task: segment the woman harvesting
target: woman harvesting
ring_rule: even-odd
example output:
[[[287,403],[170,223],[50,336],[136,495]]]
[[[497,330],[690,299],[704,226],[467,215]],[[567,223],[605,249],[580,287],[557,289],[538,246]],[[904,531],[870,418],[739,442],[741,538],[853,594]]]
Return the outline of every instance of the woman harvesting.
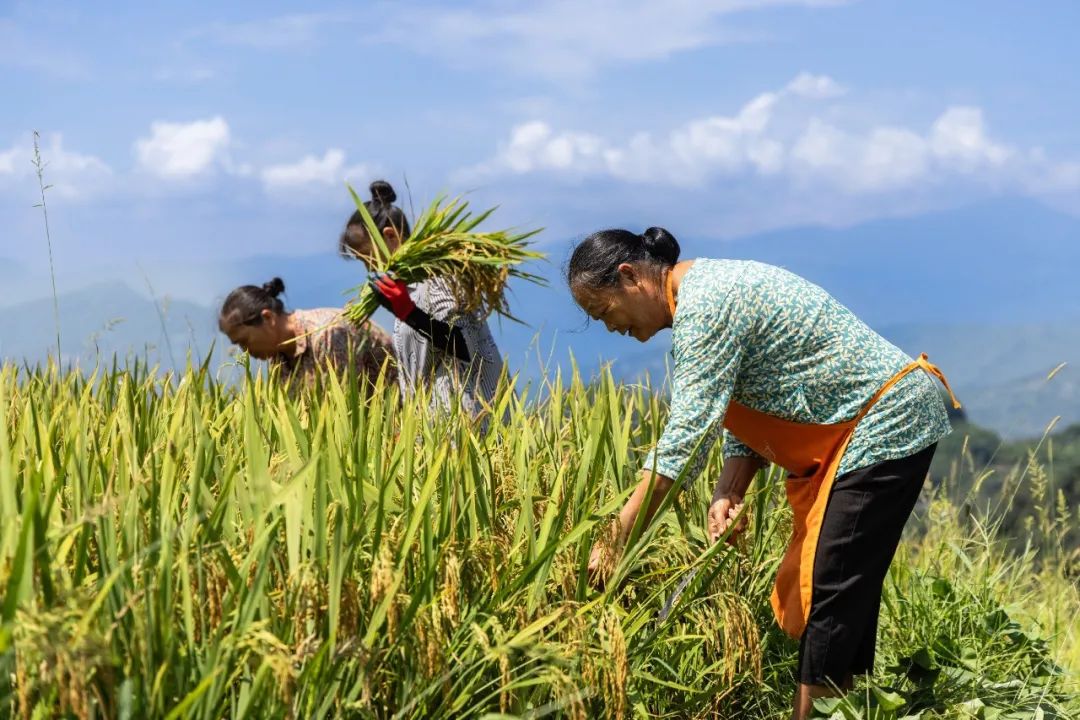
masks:
[[[787,493],[795,513],[795,533],[777,575],[772,601],[778,623],[801,641],[799,656],[800,685],[794,700],[794,719],[807,717],[814,698],[830,694],[830,687],[851,688],[853,676],[872,671],[882,584],[906,521],[915,504],[938,442],[950,429],[944,405],[928,373],[945,380],[924,356],[913,362],[817,286],[783,269],[756,262],[701,259],[679,262],[679,244],[665,229],[651,228],[641,235],[619,229],[593,233],[574,250],[568,269],[569,286],[579,306],[609,329],[645,342],[663,328],[672,327],[674,364],[670,417],[639,483],[619,515],[620,538],[625,542],[640,512],[648,523],[679,475],[690,482],[699,474],[711,446],[722,437],[725,461],[709,509],[709,535],[714,542],[728,529],[756,472],[770,461],[788,470]],[[589,567],[595,570],[601,553],[596,549]],[[642,507],[651,485],[650,505]]]
[[[388,379],[392,380],[397,376],[390,339],[382,329],[370,321],[360,328],[344,320],[341,309],[325,308],[287,312],[279,296],[286,289],[281,278],[275,278],[261,286],[246,285],[237,288],[228,295],[219,313],[219,328],[235,344],[257,359],[268,360],[273,365],[281,368],[282,378],[293,388],[310,382],[318,372],[327,369],[344,374],[352,364],[360,376],[374,383],[385,366]]]
[[[432,404],[446,409],[458,402],[474,417],[484,413],[494,397],[503,368],[503,361],[484,316],[479,310],[468,310],[455,295],[450,285],[451,278],[435,277],[410,285],[388,274],[381,274],[372,282],[376,300],[395,315],[393,342],[399,362],[399,382],[404,393],[411,394],[421,387],[432,388]],[[411,229],[403,211],[394,204],[396,194],[390,184],[380,180],[370,184],[371,199],[364,204],[391,255],[410,237]],[[349,219],[340,240],[341,253],[346,257],[359,259],[371,268],[375,267],[376,250],[358,209]]]

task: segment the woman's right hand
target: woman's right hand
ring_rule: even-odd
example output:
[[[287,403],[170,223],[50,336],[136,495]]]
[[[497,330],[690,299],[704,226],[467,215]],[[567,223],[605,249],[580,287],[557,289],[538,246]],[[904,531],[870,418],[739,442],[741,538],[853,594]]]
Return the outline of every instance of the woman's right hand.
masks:
[[[642,527],[647,527],[667,494],[674,486],[672,479],[651,470],[642,471],[641,479],[619,514],[618,518],[599,538],[592,547],[587,568],[591,585],[602,589],[621,555],[631,530],[637,524],[639,511],[643,511],[645,515]],[[643,507],[646,495],[650,497],[649,505]]]
[[[711,544],[715,543],[728,529],[743,509],[744,498],[740,495],[732,493],[715,498],[710,507],[708,515],[708,531]],[[727,539],[728,544],[734,544],[737,538],[747,528],[747,521],[745,516],[739,518],[736,525]]]
[[[370,283],[377,301],[385,308],[391,311],[396,318],[404,321],[415,308],[415,304],[411,298],[406,283],[398,279],[388,272],[377,275]]]

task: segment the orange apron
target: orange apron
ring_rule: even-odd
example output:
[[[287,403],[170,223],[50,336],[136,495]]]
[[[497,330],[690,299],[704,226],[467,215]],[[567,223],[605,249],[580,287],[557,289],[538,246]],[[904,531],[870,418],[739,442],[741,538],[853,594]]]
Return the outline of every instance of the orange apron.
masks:
[[[879,399],[909,373],[921,368],[939,379],[945,387],[955,408],[960,405],[941,371],[923,355],[902,369],[881,386],[851,421],[831,424],[794,423],[753,409],[731,400],[725,414],[724,427],[758,454],[789,472],[786,487],[787,498],[794,512],[792,539],[779,568],[771,599],[775,617],[783,630],[796,639],[802,635],[809,617],[812,595],[814,562],[821,525],[833,483],[842,458],[857,425]],[[666,284],[667,298],[673,319],[676,311],[670,272]]]

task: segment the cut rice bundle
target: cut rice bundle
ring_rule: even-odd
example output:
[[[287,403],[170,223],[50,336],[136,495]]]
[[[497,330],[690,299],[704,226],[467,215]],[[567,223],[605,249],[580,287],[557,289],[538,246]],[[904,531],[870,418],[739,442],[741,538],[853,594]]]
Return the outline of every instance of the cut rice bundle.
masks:
[[[485,317],[493,312],[512,319],[504,291],[507,282],[512,276],[545,285],[544,279],[520,269],[526,261],[544,259],[544,254],[529,249],[529,241],[539,230],[520,233],[511,230],[477,231],[477,227],[491,216],[495,207],[475,215],[468,210],[468,203],[460,198],[448,200],[440,196],[420,215],[410,236],[391,254],[363,202],[350,185],[349,190],[364,222],[367,233],[372,240],[375,257],[365,258],[371,270],[379,273],[386,272],[409,284],[435,277],[443,279],[464,313],[480,312]],[[345,308],[345,316],[354,324],[361,324],[376,311],[378,302],[370,285],[366,282],[350,291],[355,298]]]

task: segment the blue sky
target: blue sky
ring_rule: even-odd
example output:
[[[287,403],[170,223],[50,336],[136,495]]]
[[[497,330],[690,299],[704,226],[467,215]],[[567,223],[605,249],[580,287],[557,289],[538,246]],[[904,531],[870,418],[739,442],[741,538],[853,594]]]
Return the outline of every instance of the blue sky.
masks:
[[[683,236],[721,241],[766,230],[812,224],[847,225],[879,217],[915,214],[1018,195],[1080,215],[1080,91],[1074,28],[1080,27],[1080,4],[1067,0],[1031,4],[987,1],[697,0],[686,2],[533,0],[528,2],[293,4],[0,2],[0,256],[36,278],[46,260],[29,152],[32,129],[41,131],[57,267],[65,284],[115,274],[140,287],[137,266],[170,292],[196,297],[207,290],[183,268],[259,254],[329,252],[350,205],[341,182],[387,177],[403,194],[406,175],[418,204],[441,191],[472,192],[478,204],[500,204],[501,223],[548,228],[543,240],[560,255],[566,240],[602,226],[660,224]],[[5,302],[48,291],[37,282],[9,290]]]

